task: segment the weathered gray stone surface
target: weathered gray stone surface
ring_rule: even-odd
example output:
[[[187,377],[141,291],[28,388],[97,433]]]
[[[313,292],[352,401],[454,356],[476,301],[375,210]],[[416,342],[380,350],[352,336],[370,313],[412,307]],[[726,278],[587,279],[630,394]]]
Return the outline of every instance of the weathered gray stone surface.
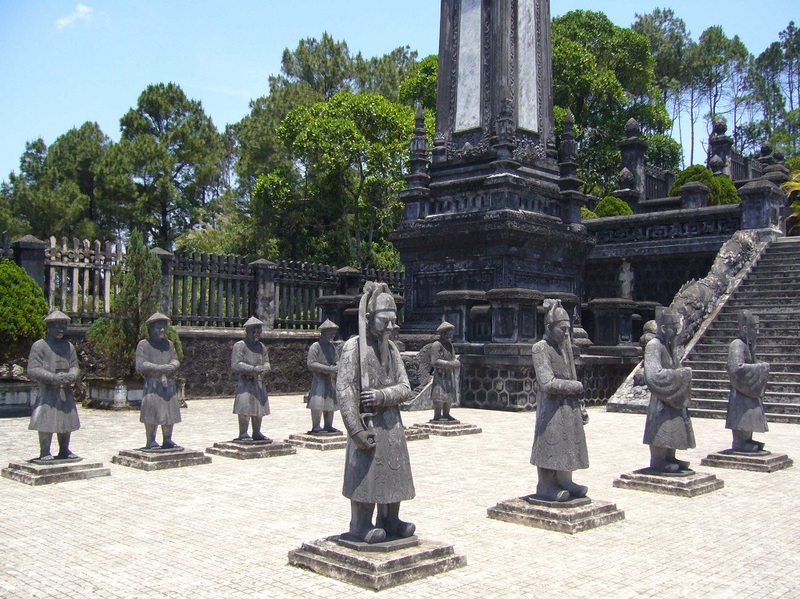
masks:
[[[487,510],[488,516],[494,519],[563,533],[574,534],[623,520],[624,512],[618,509],[614,503],[603,501],[595,501],[585,498],[560,503],[554,502],[540,502],[535,500],[535,495],[532,502],[525,497],[506,500]]]
[[[361,551],[338,544],[336,536],[304,544],[300,548],[289,552],[289,564],[306,568],[318,574],[377,591],[393,587],[461,567],[466,566],[466,558],[455,554],[453,546],[432,541],[420,540],[418,545],[388,552]]]
[[[406,430],[418,430],[432,435],[445,437],[458,436],[473,434],[478,434],[482,432],[481,428],[475,425],[462,423],[458,420],[454,421],[430,421],[417,424]]]
[[[56,460],[47,464],[14,461],[9,463],[7,468],[2,469],[2,477],[33,486],[50,484],[108,476],[111,474],[110,469],[104,468],[101,462],[78,461],[76,462]]]
[[[298,447],[325,451],[345,448],[347,444],[347,436],[341,433],[324,433],[320,434],[293,434],[289,435],[287,442]]]
[[[621,475],[612,482],[614,487],[685,497],[694,497],[721,489],[724,485],[724,481],[717,479],[716,475],[690,471],[686,471],[682,474],[672,476],[652,473],[649,468],[645,468]]]
[[[157,451],[145,451],[137,449],[133,450],[123,450],[111,458],[112,463],[148,471],[177,468],[211,463],[211,457],[205,455],[202,451],[186,449],[181,449]]]
[[[288,442],[281,442],[269,441],[271,442],[257,441],[244,442],[233,440],[235,441],[215,443],[213,446],[206,449],[206,453],[238,459],[251,459],[275,457],[296,454],[296,449]]]
[[[760,452],[760,454],[755,454],[751,453],[747,454],[738,453],[730,450],[723,450],[723,451],[712,453],[701,460],[701,464],[706,466],[739,470],[744,470],[769,473],[788,468],[793,467],[793,460],[789,458],[786,454],[775,454],[768,452]]]

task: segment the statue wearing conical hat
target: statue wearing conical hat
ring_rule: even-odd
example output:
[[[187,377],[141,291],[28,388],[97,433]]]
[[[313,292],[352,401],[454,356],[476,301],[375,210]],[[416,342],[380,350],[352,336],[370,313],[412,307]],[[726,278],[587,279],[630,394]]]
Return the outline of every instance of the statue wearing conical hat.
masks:
[[[658,314],[656,321],[658,330],[656,336],[646,344],[644,359],[644,378],[651,395],[647,413],[643,442],[650,446],[650,469],[657,473],[676,473],[687,470],[689,466],[688,462],[676,458],[676,449],[695,448],[695,439],[687,407],[691,394],[692,373],[690,367],[681,367],[675,357],[675,349],[673,345],[680,327],[680,316],[671,310],[665,309]]]
[[[536,496],[544,500],[561,502],[586,496],[588,488],[572,481],[572,471],[589,468],[587,444],[583,428],[588,419],[583,406],[584,389],[581,381],[577,380],[570,341],[570,318],[559,301],[547,299],[544,304],[548,310],[545,316],[545,333],[543,339],[535,344],[532,349],[533,364],[538,384],[534,438],[530,462],[537,467],[538,479]]]
[[[731,429],[733,437],[732,450],[739,452],[752,453],[762,451],[765,444],[752,439],[753,432],[766,432],[768,429],[763,400],[771,365],[756,359],[755,350],[760,318],[748,310],[744,310],[739,313],[740,336],[731,342],[729,348],[727,368],[731,386],[727,411],[726,428]]]
[[[65,313],[55,310],[43,320],[47,325],[46,338],[35,341],[30,350],[27,372],[30,378],[38,383],[38,393],[29,424],[29,429],[38,431],[39,437],[40,454],[36,461],[48,462],[58,459],[79,459],[69,448],[71,433],[80,428],[79,416],[73,395],[72,386],[78,379],[79,373],[77,354],[73,345],[64,338],[70,319]],[[51,454],[50,450],[53,434],[57,436],[59,451],[55,459]]]
[[[359,335],[346,341],[342,349],[337,378],[337,393],[343,421],[349,437],[346,452],[343,494],[351,500],[350,536],[368,543],[376,543],[393,538],[405,538],[414,534],[415,525],[399,519],[400,502],[414,497],[415,493],[403,424],[398,405],[411,398],[411,390],[399,350],[390,338],[397,325],[397,306],[386,284],[367,282],[360,302],[359,313]],[[371,518],[377,504],[377,518],[374,525]]]
[[[338,353],[333,340],[340,327],[328,319],[319,326],[320,339],[312,344],[307,355],[307,367],[312,373],[312,380],[308,398],[307,408],[311,410],[312,422],[311,434],[328,433],[337,433],[342,432],[333,427],[334,412],[339,409],[336,392],[336,384]]]
[[[441,323],[437,329],[440,338],[432,344],[430,350],[430,362],[433,373],[431,392],[431,398],[434,409],[434,421],[444,420],[449,422],[456,419],[450,415],[451,406],[458,403],[460,361],[456,358],[452,340],[455,329],[454,325],[446,321]]]
[[[148,338],[139,341],[136,351],[136,371],[144,377],[143,396],[139,421],[145,424],[146,438],[145,449],[180,449],[172,439],[174,424],[181,422],[180,406],[177,387],[174,376],[180,365],[174,345],[166,336],[167,329],[170,323],[169,317],[156,311],[146,322],[148,329]],[[156,441],[156,434],[159,424],[162,430],[162,445]]]
[[[244,325],[246,339],[235,342],[231,357],[231,369],[238,377],[233,412],[238,415],[239,429],[238,441],[270,441],[261,430],[263,417],[270,414],[270,409],[264,376],[272,371],[266,347],[260,340],[263,329],[263,322],[252,316]],[[252,423],[252,436],[248,434],[249,423]]]

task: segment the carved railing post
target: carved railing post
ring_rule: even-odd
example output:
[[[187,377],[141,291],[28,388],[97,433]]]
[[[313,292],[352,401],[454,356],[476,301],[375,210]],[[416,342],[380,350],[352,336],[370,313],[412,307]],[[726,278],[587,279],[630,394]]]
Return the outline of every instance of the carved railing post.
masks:
[[[45,250],[48,244],[30,235],[26,235],[21,238],[12,244],[12,248],[15,262],[26,271],[29,276],[34,279],[44,292],[46,297],[49,297],[45,283]]]

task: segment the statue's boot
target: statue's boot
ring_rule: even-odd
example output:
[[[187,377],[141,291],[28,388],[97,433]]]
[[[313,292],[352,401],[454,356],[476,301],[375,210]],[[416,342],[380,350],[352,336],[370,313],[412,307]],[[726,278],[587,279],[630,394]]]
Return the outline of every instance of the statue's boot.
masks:
[[[763,451],[766,443],[757,441],[751,438],[750,441],[756,445],[756,451]]]
[[[415,524],[403,521],[399,519],[399,512],[400,502],[385,504],[379,504],[376,522],[376,527],[384,529],[388,538],[407,538],[413,535],[415,531]]]
[[[52,440],[53,433],[39,432],[38,434],[40,453],[38,460],[45,461],[51,461],[54,459],[50,451]]]
[[[330,433],[340,433],[341,431],[333,426],[334,415],[334,411],[323,411],[324,422],[324,426],[323,431]]]
[[[443,413],[443,419],[450,421],[452,421],[456,420],[450,413],[451,404],[449,403],[445,403],[442,411]]]
[[[575,483],[572,479],[572,471],[556,471],[556,476],[558,485],[569,493],[572,498],[581,498],[586,497],[588,490],[587,486]]]
[[[67,433],[58,433],[57,435],[59,446],[59,452],[57,456],[56,455],[57,459],[77,459],[80,457],[70,451],[69,446],[71,435],[68,431]]]
[[[255,441],[272,441],[268,438],[261,432],[261,428],[263,417],[252,417],[252,426],[253,430],[252,439]]]
[[[443,419],[441,402],[434,402],[434,415],[433,419],[434,421],[438,421]]]
[[[236,440],[241,441],[248,441],[253,439],[248,433],[249,421],[249,417],[240,415],[238,417],[238,422],[239,434]]]
[[[323,414],[321,410],[317,410],[311,409],[312,419],[312,427],[309,433],[312,434],[320,433],[324,431],[323,427],[321,425]]]
[[[667,462],[669,463],[676,464],[680,470],[689,470],[690,462],[683,460],[677,459],[673,451],[667,455]]]
[[[681,469],[679,465],[669,461],[669,450],[670,449],[651,445],[650,448],[651,457],[650,462],[650,469],[651,469],[657,472],[670,474],[673,473],[678,473]]]
[[[557,478],[556,471],[554,470],[538,467],[538,479],[536,495],[543,499],[550,501],[561,502],[569,500],[570,495],[569,491],[561,488],[558,483]]]
[[[156,435],[157,425],[153,424],[145,424],[146,434],[146,442],[145,449],[159,449],[160,447],[159,443],[156,440]]]
[[[746,453],[754,453],[762,449],[763,449],[764,444],[753,441],[752,436],[752,432],[733,430],[733,441],[732,448],[734,451]]]
[[[349,534],[369,544],[373,544],[382,542],[386,540],[386,532],[381,528],[374,527],[372,524],[372,515],[374,510],[375,504],[369,503],[364,503],[351,500],[351,518],[349,530]]]
[[[162,425],[162,433],[163,441],[161,447],[163,449],[175,449],[179,447],[172,439],[173,427],[175,425]]]

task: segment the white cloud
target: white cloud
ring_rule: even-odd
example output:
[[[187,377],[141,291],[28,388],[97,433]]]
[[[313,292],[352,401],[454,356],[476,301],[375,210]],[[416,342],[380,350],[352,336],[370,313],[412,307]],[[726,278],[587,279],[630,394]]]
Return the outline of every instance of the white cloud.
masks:
[[[77,4],[74,11],[67,16],[58,19],[55,23],[57,28],[61,29],[75,25],[79,21],[89,21],[92,17],[93,9],[90,7],[83,4]]]

